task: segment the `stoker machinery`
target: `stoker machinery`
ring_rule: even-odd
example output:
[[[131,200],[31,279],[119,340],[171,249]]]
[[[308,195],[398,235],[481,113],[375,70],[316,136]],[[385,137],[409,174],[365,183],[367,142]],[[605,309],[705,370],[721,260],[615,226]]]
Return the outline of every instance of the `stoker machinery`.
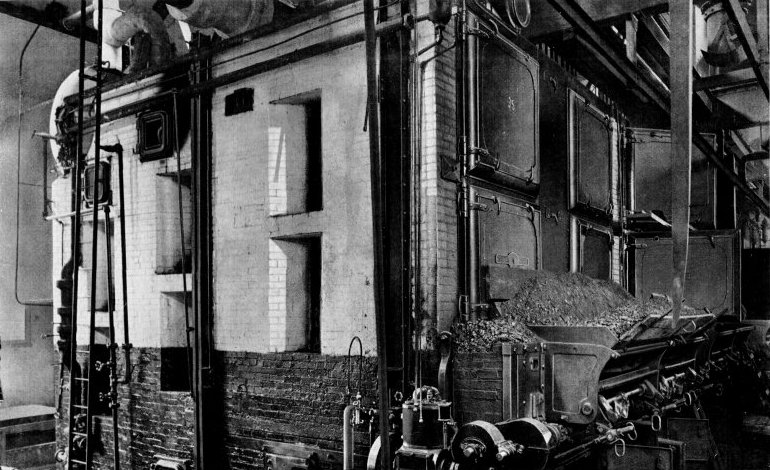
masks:
[[[390,438],[394,469],[434,470],[491,469],[528,470],[593,468],[598,469],[658,469],[671,470],[723,468],[706,411],[732,404],[743,411],[760,408],[767,397],[763,359],[764,338],[750,325],[732,317],[707,314],[682,317],[676,326],[668,316],[647,318],[620,339],[604,327],[558,326],[530,326],[541,341],[525,344],[502,342],[490,352],[443,355],[438,380],[439,388],[421,385],[391,413]],[[367,470],[379,468],[380,438],[371,447]],[[453,373],[467,377],[478,392],[453,391],[462,380],[450,378]]]

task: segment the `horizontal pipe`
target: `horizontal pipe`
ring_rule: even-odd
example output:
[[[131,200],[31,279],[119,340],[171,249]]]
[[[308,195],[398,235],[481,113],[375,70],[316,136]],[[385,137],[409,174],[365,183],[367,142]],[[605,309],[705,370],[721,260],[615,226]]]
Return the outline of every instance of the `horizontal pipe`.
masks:
[[[77,11],[61,20],[63,26],[67,29],[72,29],[77,25],[73,24],[79,21],[82,15],[82,12],[79,8]],[[92,14],[95,10],[95,1],[87,6],[85,12],[86,16]]]
[[[620,375],[599,381],[599,391],[601,392],[615,388],[630,382],[637,382],[650,376],[658,374],[658,368],[654,369],[645,369]]]
[[[284,19],[276,19],[269,24],[224,40],[211,47],[193,50],[182,56],[168,61],[165,65],[152,67],[115,81],[104,84],[101,91],[104,93],[158,74],[165,73],[192,63],[208,59],[219,53],[269,35],[332,11],[355,3],[355,0],[329,0],[314,8],[296,14]],[[85,98],[93,96],[95,90],[91,89],[85,91]],[[69,105],[77,102],[73,100],[65,102]]]
[[[223,86],[288,65],[344,47],[363,42],[365,38],[364,30],[356,32],[308,46],[274,58],[245,67],[241,69],[177,91],[179,95],[196,95],[215,88]],[[102,124],[135,114],[157,102],[161,98],[171,96],[175,91],[166,91],[149,98],[137,101],[125,106],[102,114]],[[377,24],[377,34],[381,36],[394,32],[404,26],[404,21],[401,17]],[[92,118],[84,123],[84,128],[89,129],[93,127],[96,118]],[[67,129],[67,132],[72,132],[77,128],[73,127]]]
[[[93,214],[94,208],[89,208],[79,211],[74,211],[66,213],[60,214],[56,214],[49,216],[45,217],[45,220],[50,221],[57,221],[62,219],[76,217],[78,214],[83,215]],[[107,203],[102,203],[97,206],[97,210],[110,204]]]

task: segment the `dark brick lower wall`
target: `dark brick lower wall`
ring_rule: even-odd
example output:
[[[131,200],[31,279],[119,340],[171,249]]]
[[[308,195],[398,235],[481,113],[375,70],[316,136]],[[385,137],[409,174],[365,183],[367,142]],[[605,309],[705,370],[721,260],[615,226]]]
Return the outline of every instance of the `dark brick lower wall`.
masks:
[[[224,401],[225,454],[228,466],[222,468],[243,469],[260,469],[264,467],[262,451],[266,441],[303,444],[318,453],[324,467],[337,467],[341,465],[343,410],[348,403],[346,392],[348,380],[345,356],[335,356],[299,353],[276,353],[218,352],[218,370],[223,372],[220,381]],[[360,388],[366,408],[376,407],[377,391],[376,358],[366,358],[363,362],[362,384]],[[356,453],[365,456],[369,446],[368,426],[355,433]],[[351,386],[356,393],[358,373],[357,362],[354,358]]]
[[[458,423],[465,423],[475,420],[483,420],[493,423],[502,421],[502,358],[501,347],[498,343],[491,352],[457,353],[454,359],[454,417]]]
[[[155,456],[160,455],[184,459],[193,459],[194,429],[193,402],[189,392],[166,392],[160,390],[161,372],[160,349],[150,348],[132,349],[132,382],[119,385],[119,428],[121,468],[132,469],[146,469],[156,461]],[[113,429],[111,416],[105,414],[94,418],[94,429],[98,432],[97,450],[94,460],[96,468],[113,468]],[[69,393],[66,389],[58,428],[58,440],[61,447],[67,447],[67,437],[64,430],[68,423],[68,413]],[[124,363],[121,350],[118,364],[119,378],[123,379]],[[65,385],[69,386],[69,371],[65,371]],[[85,358],[82,354],[80,363],[85,364]]]
[[[217,403],[206,404],[221,409],[221,441],[212,444],[221,456],[221,469],[264,469],[267,459],[276,459],[275,454],[305,457],[316,452],[324,468],[341,468],[343,410],[347,403],[347,357],[299,353],[273,353],[217,352],[215,356]],[[175,392],[161,391],[161,349],[143,348],[132,350],[133,373],[131,384],[119,386],[120,404],[119,420],[121,468],[146,470],[158,455],[193,460],[194,430],[193,401],[189,392]],[[98,451],[95,458],[96,468],[112,468],[112,418],[106,415],[95,418],[94,425],[99,432]],[[376,357],[363,360],[363,379],[360,388],[366,409],[377,407]],[[366,424],[355,432],[357,467],[362,467],[371,440]],[[65,390],[62,414],[57,427],[58,442],[61,447],[66,447],[67,406],[69,401],[68,382],[69,371],[65,371]],[[352,392],[359,391],[357,362],[353,359]],[[118,369],[122,378],[123,365],[121,358]]]

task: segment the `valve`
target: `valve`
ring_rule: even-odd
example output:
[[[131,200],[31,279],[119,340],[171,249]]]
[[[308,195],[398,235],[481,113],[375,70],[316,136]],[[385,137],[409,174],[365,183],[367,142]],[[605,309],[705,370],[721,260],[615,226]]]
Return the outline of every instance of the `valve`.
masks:
[[[352,422],[353,425],[360,425],[364,423],[362,416],[362,397],[359,391],[352,404],[355,406]]]
[[[623,437],[626,437],[630,440],[636,440],[638,436],[636,429],[633,423],[628,423],[624,426],[619,428],[606,428],[602,426],[598,429],[604,434],[593,441],[598,444],[607,443],[614,446],[614,451],[617,457],[623,457],[626,452],[626,444]]]

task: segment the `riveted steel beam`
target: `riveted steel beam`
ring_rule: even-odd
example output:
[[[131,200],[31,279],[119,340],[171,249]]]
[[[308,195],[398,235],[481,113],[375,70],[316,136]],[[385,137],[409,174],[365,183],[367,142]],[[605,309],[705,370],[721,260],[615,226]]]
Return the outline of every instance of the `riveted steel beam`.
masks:
[[[645,72],[635,66],[621,53],[615,50],[611,43],[597,27],[594,21],[582,8],[576,0],[548,0],[551,5],[563,16],[578,33],[582,35],[605,60],[610,62],[626,79],[631,85],[637,87],[658,106],[666,112],[671,108],[667,97],[661,95],[651,83],[650,77],[646,76]]]
[[[749,26],[744,12],[740,5],[739,0],[723,0],[724,7],[733,22],[737,25],[736,32],[745,52],[756,77],[759,85],[767,98],[770,99],[770,91],[767,78],[762,69],[761,59],[757,43]]]

